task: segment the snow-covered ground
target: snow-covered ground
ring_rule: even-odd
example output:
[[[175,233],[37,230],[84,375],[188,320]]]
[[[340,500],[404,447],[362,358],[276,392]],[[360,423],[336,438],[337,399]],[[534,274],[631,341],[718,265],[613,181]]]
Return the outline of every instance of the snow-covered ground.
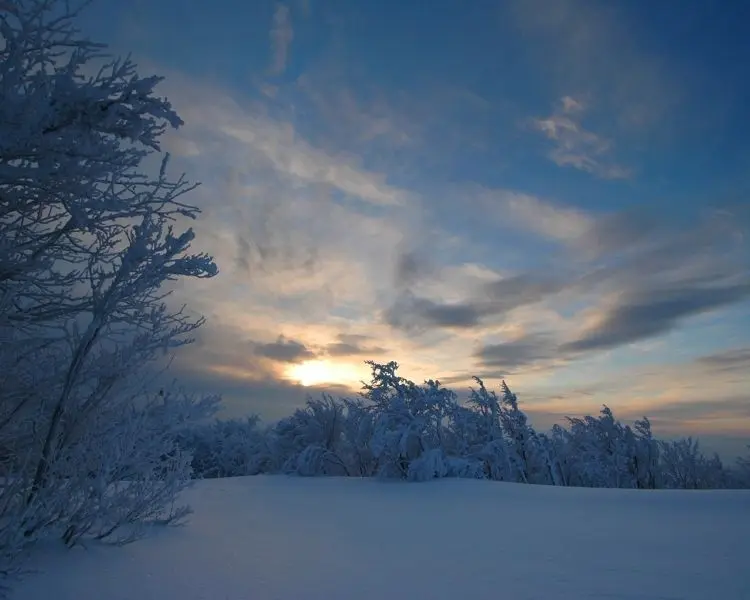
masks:
[[[32,564],[41,571],[17,586],[12,599],[99,600],[345,600],[601,599],[720,600],[750,599],[750,492],[736,491],[636,491],[560,488],[461,480],[446,480],[415,484],[350,479],[262,477],[201,481],[187,494],[196,512],[185,528],[164,530],[147,539],[122,548],[92,547],[65,552],[57,548],[38,553]]]

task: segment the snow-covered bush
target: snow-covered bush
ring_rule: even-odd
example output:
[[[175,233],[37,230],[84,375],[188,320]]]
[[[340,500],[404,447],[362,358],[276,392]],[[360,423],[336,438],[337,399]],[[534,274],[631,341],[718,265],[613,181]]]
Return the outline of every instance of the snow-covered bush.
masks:
[[[366,404],[362,398],[348,399],[342,399],[346,407],[346,417],[342,434],[345,446],[350,475],[361,477],[372,476],[378,472],[379,461],[371,447],[375,423],[372,407]]]
[[[664,487],[680,489],[713,489],[726,487],[729,482],[729,478],[718,455],[708,458],[701,453],[698,440],[689,437],[682,439],[660,443],[661,461],[661,476]]]
[[[242,420],[218,420],[213,423],[199,425],[181,433],[178,441],[179,447],[191,452],[193,473],[196,478],[214,478],[253,475],[270,471],[267,462],[269,455],[267,448],[268,435],[261,429],[258,417],[253,416]]]
[[[750,488],[750,452],[746,458],[741,457],[737,459],[737,465],[734,471],[733,476],[734,487],[745,488]],[[748,446],[748,450],[750,450],[750,446]]]
[[[190,458],[175,445],[179,426],[209,415],[216,402],[172,393],[157,400],[145,385],[143,375],[157,357],[191,341],[190,335],[204,321],[168,307],[164,283],[183,277],[212,277],[218,270],[209,255],[188,253],[194,232],[176,230],[176,219],[195,218],[200,211],[184,202],[184,195],[195,187],[182,178],[174,180],[167,175],[168,155],[161,156],[161,169],[152,177],[144,173],[146,159],[160,156],[159,139],[167,128],[183,124],[168,102],[154,94],[160,77],[140,77],[132,61],[110,59],[103,46],[83,39],[74,26],[78,10],[65,0],[5,0],[0,6],[0,85],[3,95],[0,104],[0,454],[0,540],[7,559],[36,537],[55,533],[71,544],[84,535],[111,537],[121,525],[135,525],[180,516],[169,508],[190,476]]]
[[[276,457],[277,467],[283,472],[308,476],[323,475],[350,475],[345,459],[345,450],[342,439],[345,421],[345,404],[324,394],[321,399],[308,399],[306,408],[296,410],[292,416],[282,420],[273,428],[269,442],[272,456]]]

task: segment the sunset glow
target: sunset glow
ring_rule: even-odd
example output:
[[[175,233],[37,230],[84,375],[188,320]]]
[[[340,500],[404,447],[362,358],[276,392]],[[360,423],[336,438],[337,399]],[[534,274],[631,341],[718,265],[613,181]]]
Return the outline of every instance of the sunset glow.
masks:
[[[288,378],[306,387],[328,384],[345,385],[354,387],[358,387],[357,383],[363,379],[363,377],[359,370],[351,365],[335,363],[325,360],[312,360],[291,366],[288,370],[286,374]]]

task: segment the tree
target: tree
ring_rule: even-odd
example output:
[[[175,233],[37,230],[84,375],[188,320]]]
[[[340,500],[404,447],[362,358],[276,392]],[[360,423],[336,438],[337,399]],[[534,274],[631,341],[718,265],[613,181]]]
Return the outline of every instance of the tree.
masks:
[[[635,452],[633,464],[637,487],[641,489],[656,489],[660,485],[659,476],[659,446],[658,441],[654,439],[651,428],[651,424],[647,416],[642,419],[634,422],[635,438]]]
[[[604,405],[598,418],[587,416],[583,418],[568,418],[570,430],[561,434],[566,441],[565,456],[566,479],[570,485],[578,485],[592,487],[607,487],[628,488],[636,486],[634,467],[634,461],[636,438],[631,429],[615,420],[613,413],[608,407]]]
[[[270,457],[267,448],[268,434],[259,427],[259,417],[253,416],[245,419],[217,420],[213,423],[200,425],[180,433],[178,440],[179,447],[192,453],[192,466],[195,478],[215,478],[253,475],[269,470]]]
[[[345,405],[326,394],[320,399],[308,398],[306,408],[296,410],[293,415],[280,421],[273,430],[272,445],[275,455],[279,457],[284,472],[309,476],[322,475],[349,475],[349,468],[346,462],[342,438],[345,421]]]
[[[725,487],[727,483],[727,474],[719,457],[715,455],[709,459],[701,452],[699,441],[689,437],[681,439],[660,443],[661,463],[661,474],[665,487],[680,489],[713,489]]]
[[[270,427],[260,428],[256,418],[203,425],[180,436],[181,447],[193,450],[196,475],[206,477],[248,475],[260,473],[284,473],[309,476],[383,477],[417,481],[446,477],[458,477],[561,486],[613,487],[646,489],[747,487],[750,481],[747,459],[739,459],[735,469],[725,469],[718,457],[706,458],[691,439],[665,443],[654,437],[648,417],[634,422],[633,427],[619,423],[606,405],[597,417],[568,418],[569,429],[556,424],[549,433],[536,432],[519,406],[518,399],[506,384],[501,386],[502,396],[487,388],[477,377],[478,387],[470,388],[468,402],[460,404],[455,393],[431,379],[420,385],[398,375],[397,362],[382,364],[370,362],[372,378],[358,398],[334,398],[325,394],[319,399],[308,399],[307,405]]]
[[[427,381],[421,386],[397,375],[398,363],[381,364],[369,361],[372,372],[371,382],[363,387],[362,397],[368,403],[373,416],[372,436],[369,446],[378,465],[378,474],[382,477],[421,480],[444,476],[450,471],[444,463],[443,445],[446,432],[446,421],[455,410],[456,400],[455,393],[432,380]]]
[[[746,458],[741,457],[737,459],[737,467],[736,478],[738,487],[750,488],[750,453]],[[747,446],[748,450],[750,450],[750,445]]]
[[[26,541],[53,529],[71,541],[107,522],[135,522],[154,517],[171,504],[179,484],[157,494],[155,481],[186,481],[190,463],[172,443],[177,428],[167,422],[183,423],[204,417],[216,408],[216,398],[198,399],[170,390],[168,408],[148,390],[147,376],[156,358],[188,342],[204,319],[191,317],[184,308],[171,308],[165,284],[179,278],[212,278],[218,271],[210,255],[189,253],[194,231],[177,229],[181,221],[197,218],[200,211],[182,198],[195,187],[183,177],[172,179],[167,174],[169,156],[160,152],[159,139],[167,129],[183,125],[170,103],[154,93],[160,77],[140,77],[132,60],[112,59],[101,45],[82,39],[74,24],[80,10],[63,0],[5,0],[0,9],[0,90],[0,450],[6,474],[0,494],[1,523],[20,525]],[[161,157],[160,169],[152,177],[144,170],[150,157]],[[115,451],[113,441],[132,452]],[[18,531],[7,531],[5,535],[18,539]],[[114,485],[127,478],[128,486]]]
[[[510,449],[505,437],[501,419],[501,402],[495,392],[487,390],[482,379],[475,378],[479,389],[471,389],[467,407],[458,407],[453,414],[453,430],[460,441],[459,447],[461,455],[478,462],[484,477],[494,480],[507,481],[518,481],[517,470],[513,467]]]

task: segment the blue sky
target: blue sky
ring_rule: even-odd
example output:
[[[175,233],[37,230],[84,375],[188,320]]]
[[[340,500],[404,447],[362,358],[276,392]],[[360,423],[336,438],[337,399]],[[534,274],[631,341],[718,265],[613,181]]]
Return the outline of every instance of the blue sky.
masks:
[[[292,0],[286,2],[97,0],[81,20],[85,30],[120,53],[131,51],[144,72],[166,75],[162,88],[187,124],[164,140],[176,167],[204,184],[192,196],[205,215],[196,226],[199,247],[215,254],[222,273],[213,281],[181,284],[176,295],[210,318],[197,343],[181,356],[174,369],[187,385],[225,393],[228,415],[257,412],[269,420],[286,414],[318,387],[348,392],[368,375],[363,359],[398,360],[406,377],[435,377],[463,389],[475,373],[493,385],[505,376],[542,429],[566,414],[594,413],[605,402],[625,421],[646,414],[664,435],[699,434],[718,447],[750,438],[750,199],[750,122],[745,113],[750,101],[750,42],[743,27],[750,9],[741,3],[546,0],[395,2]]]

